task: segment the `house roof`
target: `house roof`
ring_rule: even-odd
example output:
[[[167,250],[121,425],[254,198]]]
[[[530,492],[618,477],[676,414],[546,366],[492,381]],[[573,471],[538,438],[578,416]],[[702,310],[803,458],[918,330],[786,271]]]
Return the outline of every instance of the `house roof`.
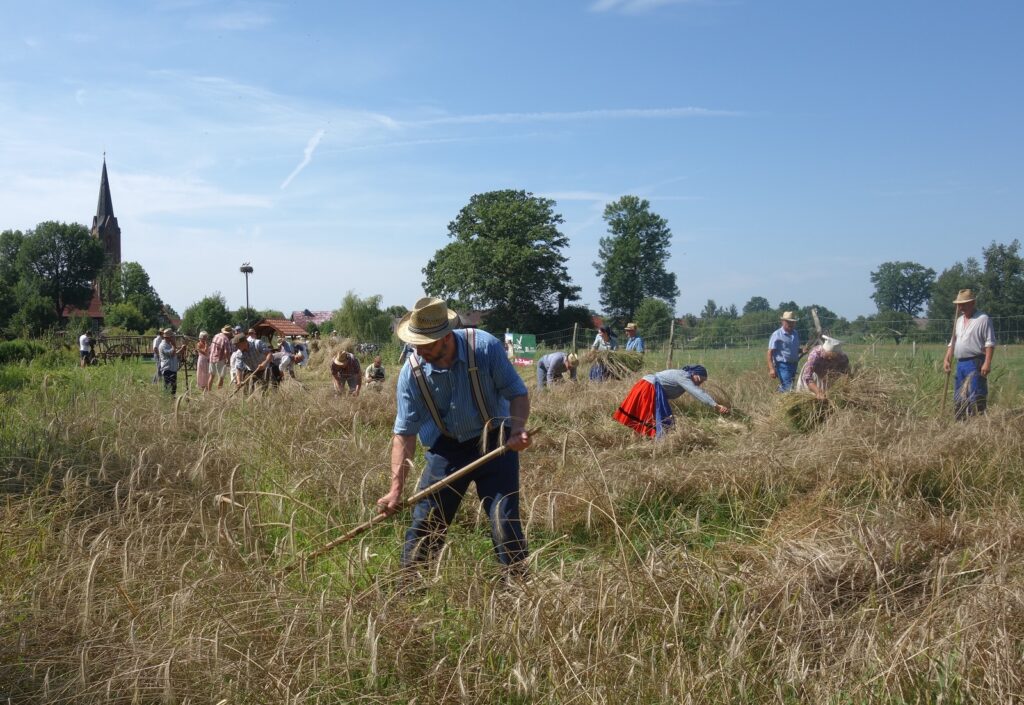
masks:
[[[312,311],[308,309],[299,311],[293,311],[291,315],[291,320],[304,329],[311,323],[313,323],[319,326],[331,319],[334,311]]]
[[[295,323],[286,319],[263,319],[252,326],[258,336],[277,334],[283,336],[303,336],[307,334],[306,330]]]

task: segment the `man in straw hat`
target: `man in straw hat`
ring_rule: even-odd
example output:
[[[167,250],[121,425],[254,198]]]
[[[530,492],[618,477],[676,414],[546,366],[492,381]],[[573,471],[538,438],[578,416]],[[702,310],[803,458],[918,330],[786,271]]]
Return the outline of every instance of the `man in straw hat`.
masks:
[[[988,315],[976,310],[976,297],[971,289],[962,289],[954,301],[958,311],[951,340],[948,344],[943,366],[945,372],[950,373],[954,355],[957,360],[954,393],[954,415],[957,420],[963,420],[968,416],[984,414],[987,404],[987,377],[990,371],[994,350],[996,344],[993,325]]]
[[[184,342],[179,346],[175,348],[175,337],[173,329],[167,328],[161,332],[162,341],[157,348],[159,371],[164,383],[164,387],[172,396],[176,395],[177,374],[180,366],[179,356],[183,355],[186,347]]]
[[[643,338],[638,335],[638,329],[636,323],[630,322],[624,327],[628,337],[626,342],[625,349],[628,351],[640,352],[641,353],[645,352],[645,347]]]
[[[792,388],[797,376],[797,365],[800,355],[799,335],[796,329],[795,325],[798,320],[792,311],[785,311],[781,317],[781,326],[770,336],[766,358],[770,377],[779,380],[778,392],[786,392]]]
[[[235,349],[232,342],[233,330],[230,325],[225,325],[213,338],[210,345],[210,388],[216,380],[218,388],[222,388],[225,378],[228,374],[231,356]]]
[[[346,384],[352,396],[358,396],[362,386],[362,375],[361,366],[357,358],[350,352],[346,350],[340,350],[331,362],[330,371],[335,391],[339,394],[344,393]]]
[[[440,298],[421,298],[395,328],[398,338],[416,347],[399,374],[396,393],[398,405],[391,454],[391,490],[377,501],[381,511],[392,512],[399,508],[406,474],[414,456],[417,434],[426,449],[421,490],[481,457],[487,448],[497,448],[506,432],[509,451],[480,467],[475,472],[414,505],[412,525],[406,533],[401,561],[403,568],[415,567],[438,553],[443,546],[445,534],[471,481],[475,483],[483,508],[491,523],[492,540],[499,563],[508,567],[520,567],[528,552],[519,516],[519,453],[532,443],[525,429],[530,410],[527,388],[505,354],[503,343],[488,333],[471,329],[453,330],[457,317]]]
[[[809,354],[802,370],[798,384],[798,389],[810,391],[819,399],[826,399],[826,388],[830,379],[839,374],[847,374],[849,370],[849,358],[841,348],[842,341],[836,339],[829,336],[823,336],[823,342],[813,348]]]
[[[571,380],[576,380],[579,357],[574,353],[554,352],[541,357],[537,364],[537,388],[542,389],[546,386],[563,380],[564,373],[568,372]]]

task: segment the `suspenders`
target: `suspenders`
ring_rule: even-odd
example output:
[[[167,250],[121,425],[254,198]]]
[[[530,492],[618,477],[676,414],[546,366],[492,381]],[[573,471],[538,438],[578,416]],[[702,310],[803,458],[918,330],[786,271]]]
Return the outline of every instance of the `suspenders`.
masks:
[[[486,444],[486,436],[491,424],[491,419],[482,390],[476,359],[475,348],[475,329],[469,327],[466,331],[466,339],[468,359],[468,373],[473,399],[479,415],[484,424],[481,436],[483,444]],[[413,352],[409,357],[410,364],[413,378],[419,388],[421,395],[434,422],[442,435],[450,438],[454,437],[448,430],[444,423],[426,380],[425,374],[417,355]]]

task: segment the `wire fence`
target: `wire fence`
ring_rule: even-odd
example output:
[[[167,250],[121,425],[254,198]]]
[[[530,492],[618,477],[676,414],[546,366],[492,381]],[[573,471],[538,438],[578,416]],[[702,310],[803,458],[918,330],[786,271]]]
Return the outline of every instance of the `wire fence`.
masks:
[[[760,349],[766,348],[769,337],[779,326],[778,320],[749,324],[740,319],[716,318],[677,321],[673,330],[670,320],[649,330],[638,331],[648,351],[668,351],[670,336],[673,350],[725,349],[736,348]],[[952,330],[952,321],[948,319],[881,320],[849,322],[844,320],[825,320],[820,320],[824,332],[851,344],[904,344],[910,346],[948,343]],[[584,349],[591,347],[597,336],[597,329],[580,327],[555,330],[537,334],[538,346],[545,350]],[[991,317],[998,344],[1024,343],[1024,316]],[[798,328],[803,342],[812,339],[814,333],[809,321],[802,321]],[[625,347],[627,337],[623,331],[617,338],[620,349]]]

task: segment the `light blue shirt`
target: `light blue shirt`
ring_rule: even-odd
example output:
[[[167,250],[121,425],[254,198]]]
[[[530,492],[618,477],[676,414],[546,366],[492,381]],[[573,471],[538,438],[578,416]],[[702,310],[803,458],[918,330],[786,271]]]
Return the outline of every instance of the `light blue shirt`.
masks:
[[[625,348],[628,351],[645,352],[645,348],[643,338],[639,336],[635,336],[628,339]]]
[[[449,369],[441,369],[421,360],[427,384],[447,432],[461,442],[480,437],[484,423],[474,401],[468,370],[466,330],[456,330],[454,334],[457,347],[456,359]],[[482,391],[489,414],[498,420],[509,416],[509,400],[528,394],[525,384],[509,360],[503,343],[485,331],[476,330],[475,353]],[[441,434],[430,413],[413,376],[411,363],[405,362],[397,382],[397,413],[394,425],[394,433],[400,435],[417,434],[425,447],[431,447]]]
[[[785,332],[784,328],[780,327],[771,336],[768,347],[772,352],[772,358],[775,363],[794,364],[798,362],[800,356],[799,341],[799,336],[795,327],[791,334]]]
[[[158,348],[159,362],[159,366],[160,372],[170,371],[177,372],[179,368],[179,361],[174,346],[165,339],[160,344]]]
[[[544,387],[545,383],[548,385],[561,378],[564,373],[568,370],[572,380],[576,380],[576,367],[570,368],[567,362],[567,354],[564,352],[554,352],[544,356],[538,361],[537,368],[537,382],[538,388]]]
[[[653,374],[645,375],[643,379],[653,384],[656,380],[661,386],[666,399],[671,400],[679,397],[684,393],[688,393],[706,405],[714,407],[717,403],[711,395],[706,392],[693,382],[691,376],[682,369],[670,369]]]

